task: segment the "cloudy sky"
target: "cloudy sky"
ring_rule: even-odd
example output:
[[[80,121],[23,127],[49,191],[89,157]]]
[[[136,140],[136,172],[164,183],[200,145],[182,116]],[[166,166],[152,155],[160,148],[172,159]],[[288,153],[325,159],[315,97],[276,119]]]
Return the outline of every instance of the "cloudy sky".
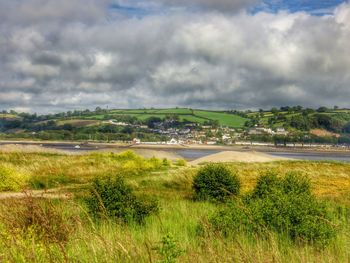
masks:
[[[116,108],[166,107],[181,106],[198,108],[231,109],[268,108],[273,106],[296,105],[317,107],[321,105],[331,106],[350,107],[350,2],[337,0],[153,0],[0,0],[0,108],[43,113],[86,108],[93,109],[97,106]]]

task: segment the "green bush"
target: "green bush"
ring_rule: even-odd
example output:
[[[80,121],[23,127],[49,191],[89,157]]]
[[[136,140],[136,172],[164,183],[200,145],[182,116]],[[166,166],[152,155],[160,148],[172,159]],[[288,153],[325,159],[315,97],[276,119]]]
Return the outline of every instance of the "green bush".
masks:
[[[232,196],[238,196],[240,189],[240,182],[237,176],[233,174],[225,165],[219,164],[209,164],[200,169],[194,179],[193,184],[194,195],[195,199],[200,200],[207,200],[223,202]]]
[[[27,182],[27,177],[24,175],[18,172],[14,169],[12,167],[0,165],[0,191],[18,191],[25,187]]]
[[[129,223],[134,222],[142,224],[147,216],[158,211],[159,210],[158,203],[154,200],[148,200],[144,198],[137,197],[133,192],[132,188],[126,185],[122,177],[113,178],[109,177],[105,179],[96,178],[93,182],[89,197],[86,200],[89,210],[95,217],[108,217],[115,218],[125,223]]]
[[[158,246],[154,249],[158,252],[159,255],[162,259],[157,262],[162,263],[173,263],[177,262],[178,257],[179,257],[185,252],[179,248],[178,243],[174,238],[172,235],[168,234],[167,235],[163,237],[160,246]]]
[[[186,160],[182,159],[178,159],[177,161],[176,159],[175,165],[178,166],[187,166],[187,164]]]
[[[209,219],[213,229],[220,232],[226,236],[234,236],[239,231],[254,234],[258,233],[263,235],[268,231],[274,231],[280,233],[286,234],[293,240],[297,242],[302,242],[311,243],[322,246],[326,246],[336,234],[328,213],[324,204],[316,199],[311,193],[310,181],[305,177],[295,174],[290,174],[283,178],[279,178],[273,172],[260,177],[255,188],[252,193],[245,196],[242,200],[232,203],[221,209]]]

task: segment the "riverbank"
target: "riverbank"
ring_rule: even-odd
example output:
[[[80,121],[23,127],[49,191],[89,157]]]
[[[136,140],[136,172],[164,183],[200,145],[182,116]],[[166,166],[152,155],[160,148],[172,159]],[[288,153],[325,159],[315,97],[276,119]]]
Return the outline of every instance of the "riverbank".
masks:
[[[190,150],[206,150],[229,151],[243,151],[272,152],[282,152],[305,153],[345,153],[350,154],[350,148],[334,147],[308,147],[306,146],[302,147],[298,146],[294,147],[274,146],[267,146],[251,145],[247,146],[237,145],[211,145],[179,144],[170,145],[172,144],[140,144],[120,143],[122,142],[114,143],[89,142],[75,141],[42,141],[20,140],[13,140],[9,141],[5,140],[0,140],[0,145],[12,144],[48,146],[64,146],[73,147],[79,145],[80,149],[85,150],[104,149],[123,148],[142,149],[171,150],[189,149]]]

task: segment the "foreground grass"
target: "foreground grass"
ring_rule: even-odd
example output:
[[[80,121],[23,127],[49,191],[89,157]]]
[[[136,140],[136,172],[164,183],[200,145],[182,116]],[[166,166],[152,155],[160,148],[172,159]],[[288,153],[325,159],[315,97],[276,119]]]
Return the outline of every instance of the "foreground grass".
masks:
[[[55,222],[63,229],[69,229],[66,241],[47,242],[31,232],[25,232],[6,223],[21,205],[28,205],[28,200],[2,200],[0,204],[0,262],[160,262],[164,259],[155,249],[165,235],[171,234],[176,242],[176,246],[183,252],[177,262],[350,262],[350,235],[350,164],[323,162],[288,161],[268,163],[251,163],[247,164],[233,163],[228,166],[241,178],[243,193],[250,190],[254,187],[258,174],[268,170],[274,170],[281,174],[296,171],[307,175],[311,178],[314,194],[327,202],[329,209],[333,211],[334,219],[338,233],[337,237],[326,249],[317,249],[311,246],[297,245],[282,235],[271,233],[266,237],[239,235],[233,240],[228,240],[215,233],[199,234],[198,229],[199,224],[206,225],[208,216],[216,211],[217,206],[210,203],[192,201],[191,183],[197,167],[160,166],[150,169],[141,169],[136,163],[148,164],[142,161],[132,162],[127,158],[122,159],[110,154],[97,154],[76,156],[36,153],[31,154],[15,153],[0,153],[0,163],[30,177],[27,188],[36,188],[40,185],[52,187],[64,187],[64,191],[74,192],[74,198],[68,200],[42,201],[45,205],[52,205],[55,212],[43,220],[49,225]],[[144,225],[123,225],[110,220],[95,220],[88,215],[82,198],[86,192],[87,186],[94,176],[115,175],[124,173],[128,183],[134,188],[137,194],[158,197],[161,209],[159,214],[148,217]],[[65,219],[56,221],[54,215],[58,215]],[[131,173],[135,168],[139,169],[137,173]]]

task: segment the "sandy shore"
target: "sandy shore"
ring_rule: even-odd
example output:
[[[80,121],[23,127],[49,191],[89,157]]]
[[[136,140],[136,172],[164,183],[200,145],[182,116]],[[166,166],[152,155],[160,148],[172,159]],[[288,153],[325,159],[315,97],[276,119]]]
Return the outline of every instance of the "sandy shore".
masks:
[[[222,152],[203,157],[195,160],[189,163],[191,165],[197,165],[202,163],[211,162],[217,163],[218,162],[268,162],[284,160],[290,160],[282,157],[278,157],[263,153],[254,151],[248,152],[226,151]]]

